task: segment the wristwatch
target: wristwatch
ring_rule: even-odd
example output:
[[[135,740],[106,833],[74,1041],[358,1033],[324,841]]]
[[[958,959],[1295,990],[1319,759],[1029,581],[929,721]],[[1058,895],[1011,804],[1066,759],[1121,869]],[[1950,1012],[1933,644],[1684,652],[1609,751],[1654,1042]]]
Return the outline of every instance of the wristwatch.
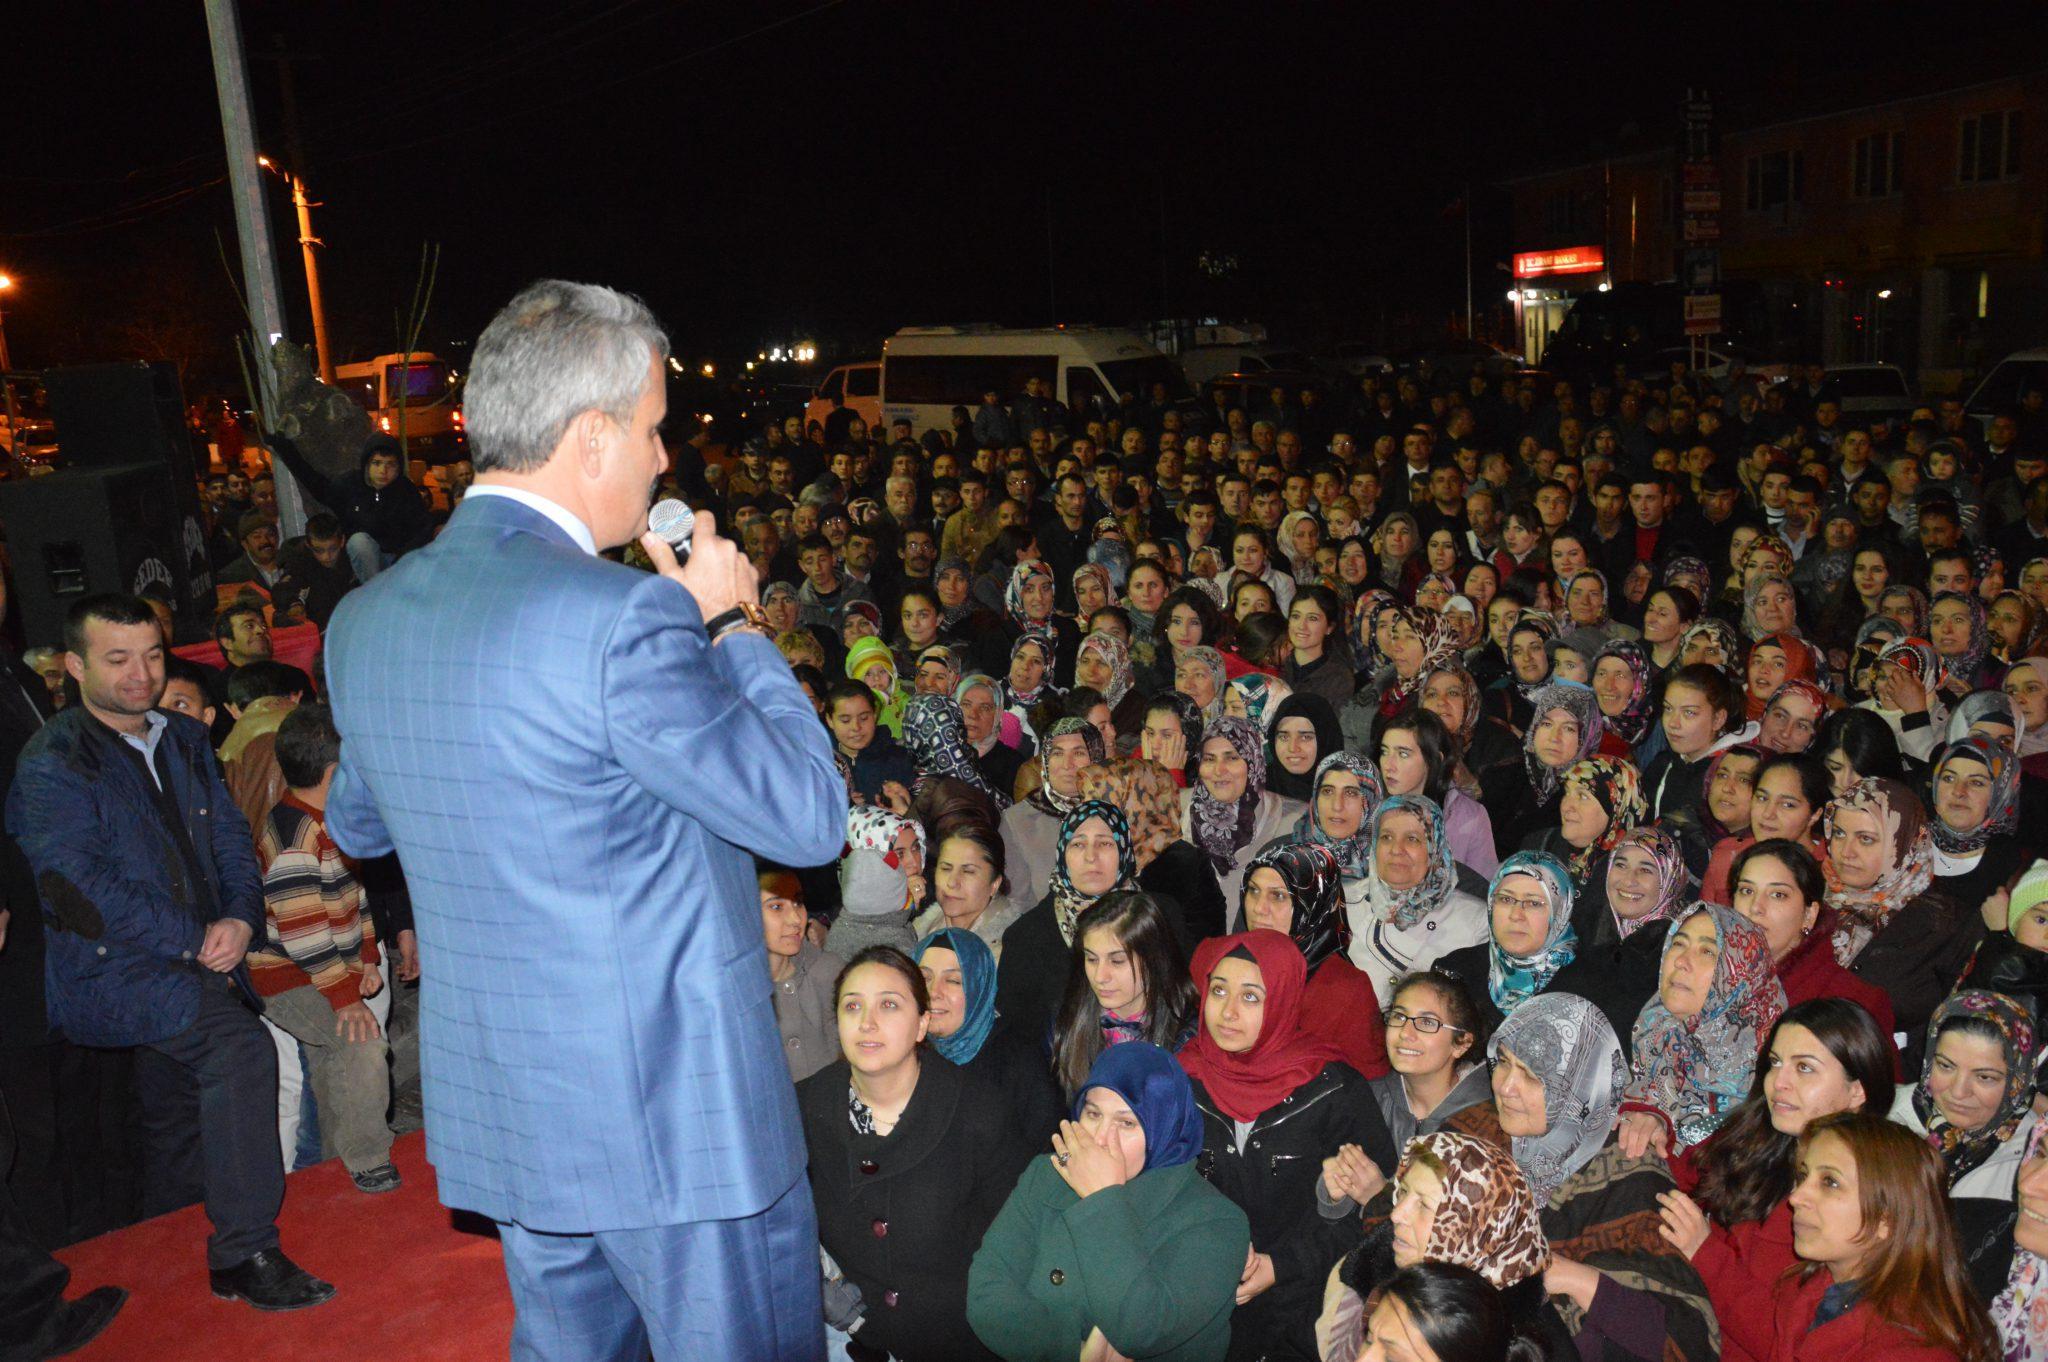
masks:
[[[706,630],[711,641],[715,643],[724,635],[735,630],[749,627],[760,631],[765,638],[771,634],[764,610],[757,603],[743,602],[706,622]]]

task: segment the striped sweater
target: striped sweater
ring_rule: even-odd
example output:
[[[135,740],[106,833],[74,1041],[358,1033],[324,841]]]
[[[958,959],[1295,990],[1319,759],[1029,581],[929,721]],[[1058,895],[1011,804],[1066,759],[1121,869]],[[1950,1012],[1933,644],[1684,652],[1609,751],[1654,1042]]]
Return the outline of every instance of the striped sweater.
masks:
[[[360,977],[365,967],[374,968],[378,960],[373,923],[365,910],[363,890],[350,862],[327,836],[322,812],[287,792],[260,828],[256,851],[262,871],[266,916],[265,941],[246,958],[257,993],[271,997],[309,984],[319,989],[337,1010],[361,1000]]]

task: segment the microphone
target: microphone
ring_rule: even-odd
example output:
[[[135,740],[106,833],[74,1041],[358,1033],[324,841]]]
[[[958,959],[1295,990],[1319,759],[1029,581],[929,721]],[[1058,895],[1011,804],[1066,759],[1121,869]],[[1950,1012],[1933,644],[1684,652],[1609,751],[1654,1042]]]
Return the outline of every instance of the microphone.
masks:
[[[666,498],[654,504],[649,513],[648,524],[649,531],[669,543],[676,553],[679,563],[688,560],[695,517],[692,509],[682,499]]]

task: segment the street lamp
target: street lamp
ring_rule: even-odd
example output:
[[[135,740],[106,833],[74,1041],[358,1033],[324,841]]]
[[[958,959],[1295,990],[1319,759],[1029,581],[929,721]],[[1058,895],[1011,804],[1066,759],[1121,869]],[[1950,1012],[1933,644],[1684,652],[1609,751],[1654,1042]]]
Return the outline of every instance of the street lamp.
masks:
[[[4,311],[0,311],[0,374],[12,369],[4,333]],[[15,285],[12,277],[4,273],[0,273],[0,293],[11,291]]]

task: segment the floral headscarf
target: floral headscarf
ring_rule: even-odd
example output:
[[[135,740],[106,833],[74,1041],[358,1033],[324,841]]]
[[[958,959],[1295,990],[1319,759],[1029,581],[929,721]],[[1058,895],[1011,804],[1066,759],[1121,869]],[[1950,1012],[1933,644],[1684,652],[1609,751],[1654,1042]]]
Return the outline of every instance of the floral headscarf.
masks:
[[[995,789],[981,772],[967,738],[961,705],[950,697],[928,694],[913,695],[903,714],[903,740],[917,766],[919,776],[958,779],[985,793],[994,803],[998,813],[1009,806],[1011,800]]]
[[[1565,868],[1556,858],[1545,853],[1523,851],[1511,855],[1500,866],[1489,885],[1489,906],[1509,876],[1529,876],[1537,882],[1548,904],[1545,939],[1532,955],[1519,956],[1508,954],[1490,932],[1488,942],[1488,993],[1503,1014],[1545,989],[1558,972],[1575,958],[1577,940],[1571,920],[1575,889]]]
[[[1135,757],[1089,766],[1081,774],[1081,792],[1083,799],[1110,802],[1122,810],[1127,818],[1134,854],[1142,863],[1148,863],[1181,837],[1180,792],[1167,769],[1156,761]]]
[[[1306,810],[1296,822],[1293,841],[1327,847],[1336,857],[1346,880],[1361,880],[1370,874],[1373,831],[1372,818],[1383,797],[1383,785],[1376,768],[1370,759],[1341,748],[1322,757],[1311,776]],[[1319,825],[1318,796],[1323,777],[1332,769],[1343,769],[1356,776],[1361,785],[1363,816],[1358,832],[1344,839],[1334,839]]]
[[[1904,632],[1911,636],[1925,638],[1929,632],[1930,612],[1931,605],[1925,593],[1917,587],[1904,584],[1894,584],[1886,587],[1879,597],[1879,611],[1884,614],[1886,603],[1894,596],[1904,596],[1908,602],[1912,617]]]
[[[1213,677],[1213,699],[1201,708],[1202,718],[1211,724],[1224,717],[1223,702],[1228,682],[1227,672],[1221,653],[1213,647],[1197,646],[1180,650],[1177,661],[1181,663],[1193,662],[1207,669]]]
[[[1747,743],[1735,743],[1714,751],[1708,761],[1700,788],[1701,794],[1697,809],[1700,826],[1707,833],[1709,846],[1730,835],[1738,835],[1721,823],[1712,810],[1707,795],[1712,791],[1718,770],[1724,761],[1732,756],[1744,756],[1755,760],[1759,766],[1773,754],[1758,746]]]
[[[1634,919],[1623,919],[1617,913],[1612,916],[1623,940],[1651,922],[1672,920],[1694,886],[1693,878],[1684,861],[1681,847],[1673,834],[1657,825],[1633,827],[1621,836],[1611,849],[1606,873],[1611,880],[1615,860],[1622,849],[1632,847],[1646,852],[1656,864],[1659,884],[1657,902],[1650,912]],[[1606,896],[1612,914],[1613,894],[1610,883]]]
[[[1714,639],[1723,655],[1722,670],[1741,688],[1744,680],[1742,673],[1745,653],[1743,640],[1734,627],[1726,621],[1715,617],[1702,617],[1689,626],[1680,636],[1679,654],[1681,658],[1696,637],[1706,635]]]
[[[1962,602],[1968,612],[1970,621],[1969,640],[1963,655],[1943,658],[1951,674],[1961,678],[1964,684],[1974,685],[1990,651],[1992,642],[1988,624],[1988,615],[1984,602],[1974,593],[1946,591],[1934,596],[1929,606],[1930,620],[1932,607],[1951,600]]]
[[[1424,1154],[1440,1168],[1444,1189],[1422,1256],[1428,1261],[1470,1268],[1502,1291],[1543,1272],[1552,1256],[1532,1187],[1511,1153],[1491,1141],[1444,1129],[1410,1141],[1397,1169],[1396,1184]]]
[[[1027,707],[1059,692],[1053,684],[1054,647],[1049,637],[1033,632],[1026,632],[1016,639],[1011,648],[1011,663],[1027,648],[1036,648],[1041,654],[1045,668],[1039,685],[1028,692],[1017,690],[1006,675],[1001,684],[1001,694],[1009,704]]]
[[[2016,832],[2018,822],[2021,764],[2010,744],[1982,733],[1966,735],[1943,745],[1934,755],[1929,774],[1930,795],[1929,806],[1936,813],[1930,828],[1934,846],[1947,855],[1966,855],[1982,850],[1991,837]],[[1953,829],[1945,822],[1932,795],[1938,791],[1945,766],[1960,757],[1984,765],[1991,779],[1990,799],[1985,818],[1977,827],[1966,830]]]
[[[2016,1247],[2006,1286],[1989,1308],[2004,1346],[2003,1362],[2032,1362],[2048,1354],[2048,1261],[2024,1248]],[[2048,1122],[2037,1122],[2021,1162],[2030,1163],[2041,1156],[2048,1143]]]
[[[1387,818],[1400,812],[1419,817],[1430,848],[1430,865],[1420,881],[1407,889],[1393,889],[1380,878],[1376,860],[1369,861],[1371,868],[1366,881],[1368,902],[1376,918],[1399,930],[1410,929],[1444,904],[1457,886],[1456,866],[1448,845],[1443,814],[1436,802],[1420,794],[1392,795],[1379,803],[1365,829],[1368,854],[1377,843],[1380,829]]]
[[[1342,868],[1329,847],[1299,843],[1287,843],[1269,847],[1248,865],[1240,898],[1240,917],[1243,921],[1243,900],[1249,893],[1253,872],[1261,868],[1271,869],[1280,877],[1295,905],[1289,934],[1301,952],[1311,975],[1322,962],[1347,947],[1348,923],[1342,907]]]
[[[1088,634],[1081,642],[1076,655],[1096,653],[1111,671],[1110,680],[1102,690],[1104,701],[1113,710],[1129,694],[1135,682],[1135,673],[1128,645],[1119,636],[1106,631],[1098,630]]]
[[[1292,689],[1286,682],[1263,673],[1251,671],[1228,682],[1227,693],[1237,694],[1243,701],[1248,718],[1263,735],[1271,733],[1268,718],[1278,708],[1279,702],[1292,694]]]
[[[1095,726],[1080,718],[1066,717],[1055,722],[1045,733],[1041,751],[1048,750],[1052,741],[1060,737],[1078,735],[1083,739],[1091,766],[1101,763],[1105,757],[1105,749],[1100,732]],[[1062,795],[1053,789],[1048,779],[1041,779],[1038,789],[1029,796],[1027,802],[1040,812],[1056,818],[1062,818],[1086,797],[1084,784],[1071,796]]]
[[[1583,684],[1567,681],[1553,681],[1539,688],[1530,697],[1533,711],[1524,741],[1524,761],[1525,769],[1540,801],[1547,800],[1560,791],[1562,776],[1560,771],[1544,765],[1534,753],[1533,744],[1537,727],[1548,712],[1560,710],[1573,717],[1579,726],[1579,746],[1572,763],[1585,759],[1597,749],[1604,733],[1604,720],[1593,691]]]
[[[1691,593],[1697,601],[1704,603],[1711,593],[1712,571],[1704,560],[1692,556],[1680,555],[1670,559],[1665,567],[1663,581],[1665,585],[1682,587]]]
[[[1086,579],[1099,581],[1106,604],[1114,604],[1117,598],[1117,589],[1107,568],[1097,563],[1089,562],[1076,567],[1069,578],[1078,600],[1081,582]],[[1080,621],[1085,628],[1085,618]]]
[[[1592,672],[1596,673],[1601,659],[1615,658],[1623,662],[1630,670],[1633,680],[1632,694],[1619,715],[1603,715],[1606,725],[1632,748],[1646,736],[1657,717],[1650,684],[1653,668],[1644,646],[1633,640],[1611,640],[1601,648],[1592,661]]]
[[[1787,1003],[1764,931],[1730,908],[1699,902],[1681,916],[1666,947],[1667,955],[1678,939],[1678,930],[1700,912],[1711,915],[1721,950],[1700,1012],[1682,1019],[1669,1012],[1661,992],[1646,1004],[1634,1027],[1634,1075],[1625,1093],[1626,1102],[1659,1112],[1673,1127],[1673,1153],[1703,1142],[1748,1094],[1760,1048]]]
[[[1056,636],[1051,614],[1042,620],[1033,620],[1026,613],[1022,598],[1023,588],[1035,578],[1043,577],[1050,586],[1055,581],[1051,568],[1041,560],[1018,561],[1013,569],[1004,596],[1006,614],[1010,621],[1019,627],[1026,635],[1051,640]]]
[[[1914,1112],[1926,1130],[1928,1143],[1943,1157],[1949,1187],[1988,1160],[2003,1143],[2011,1139],[2032,1105],[2038,1039],[2030,1013],[2023,1005],[2004,995],[1971,989],[1951,995],[1936,1010],[1929,1024],[1923,1070],[1911,1098]],[[1974,1131],[1957,1130],[1942,1114],[1929,1089],[1937,1042],[1943,1029],[1958,1018],[1971,1018],[1989,1023],[1999,1031],[2007,1071],[2004,1093],[1994,1117]]]
[[[1540,1202],[1549,1203],[1562,1185],[1598,1153],[1611,1134],[1629,1072],[1620,1043],[1604,1014],[1590,1001],[1570,993],[1538,994],[1512,1011],[1489,1041],[1488,1058],[1495,1061],[1507,1050],[1541,1080],[1545,1090],[1547,1127],[1542,1136],[1512,1136],[1511,1151]]]
[[[1250,841],[1264,789],[1265,755],[1261,732],[1248,720],[1226,715],[1211,722],[1203,738],[1203,746],[1219,739],[1226,740],[1248,767],[1245,788],[1238,798],[1228,804],[1217,801],[1199,777],[1190,785],[1189,823],[1193,842],[1207,854],[1219,877],[1230,872],[1238,854]]]
[[[1390,707],[1397,706],[1419,691],[1431,671],[1455,659],[1460,651],[1457,638],[1444,616],[1415,607],[1396,606],[1418,637],[1422,647],[1422,660],[1413,674],[1404,680],[1396,671],[1389,678],[1381,698],[1381,712],[1391,712]]]
[[[1571,857],[1569,868],[1575,884],[1582,884],[1590,872],[1594,860],[1610,851],[1623,835],[1639,823],[1647,810],[1641,787],[1640,776],[1634,764],[1626,759],[1597,755],[1580,759],[1564,771],[1564,783],[1582,785],[1609,815],[1607,828],[1591,843]]]
[[[1847,808],[1872,813],[1887,843],[1888,867],[1870,889],[1853,890],[1842,884],[1832,858],[1822,861],[1828,885],[1826,901],[1839,915],[1832,946],[1838,964],[1849,967],[1867,943],[1897,912],[1929,888],[1933,877],[1933,844],[1924,805],[1907,786],[1886,777],[1864,777],[1826,808],[1822,825],[1823,840],[1833,838],[1839,813]]]
[[[1109,893],[1132,887],[1137,871],[1128,823],[1122,811],[1114,804],[1098,800],[1088,800],[1079,804],[1066,815],[1058,834],[1051,888],[1055,922],[1066,945],[1072,946],[1079,915]],[[1119,849],[1119,870],[1116,883],[1101,896],[1084,896],[1070,880],[1066,862],[1068,845],[1078,829],[1089,820],[1099,818],[1105,822]]]
[[[1561,627],[1574,629],[1600,629],[1611,621],[1608,586],[1604,574],[1592,568],[1584,568],[1570,575],[1563,583],[1563,592],[1567,602],[1559,611]],[[1584,578],[1591,578],[1599,585],[1601,604],[1599,618],[1581,625],[1570,613],[1568,602],[1570,591]]]
[[[1920,636],[1908,636],[1896,639],[1885,646],[1878,656],[1879,665],[1898,666],[1917,678],[1928,694],[1931,709],[1937,698],[1937,692],[1949,679],[1949,673],[1941,657],[1928,640]]]

